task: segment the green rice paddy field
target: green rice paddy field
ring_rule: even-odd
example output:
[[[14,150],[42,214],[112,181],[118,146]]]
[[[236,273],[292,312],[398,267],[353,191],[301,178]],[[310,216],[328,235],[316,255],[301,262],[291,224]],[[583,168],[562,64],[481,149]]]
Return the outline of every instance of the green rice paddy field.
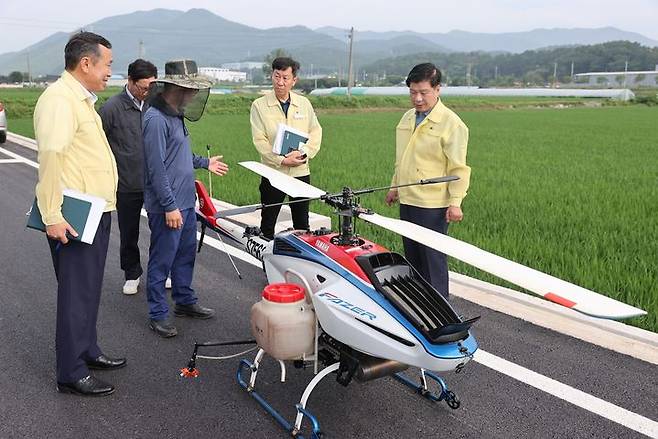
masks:
[[[654,331],[658,331],[658,170],[658,108],[638,105],[554,108],[539,105],[533,101],[493,101],[483,104],[480,100],[471,105],[463,100],[445,100],[446,105],[454,107],[470,129],[468,160],[472,170],[471,187],[463,205],[465,216],[463,223],[449,226],[451,235],[502,256],[647,310],[648,316],[632,320],[631,324]],[[387,185],[390,179],[394,160],[394,128],[403,110],[357,108],[347,111],[323,111],[318,114],[323,130],[322,151],[312,162],[312,184],[331,192],[338,191],[345,185],[355,188]],[[259,159],[249,138],[248,101],[234,103],[239,107],[234,111],[212,111],[198,122],[189,124],[196,153],[205,155],[205,144],[211,144],[213,154],[223,154],[231,169],[227,177],[213,177],[214,196],[236,204],[258,203],[258,177],[237,165],[238,161]],[[358,232],[394,250],[401,251],[401,240],[391,233],[359,222]],[[362,196],[361,204],[384,215],[397,216],[397,208],[383,204],[384,192]],[[450,268],[464,274],[509,286],[488,275],[453,259]],[[31,118],[10,119],[10,130],[32,136]],[[317,201],[311,209],[329,215],[331,211]],[[222,108],[221,97],[213,97],[213,109]],[[199,177],[207,182],[207,174],[199,172]]]

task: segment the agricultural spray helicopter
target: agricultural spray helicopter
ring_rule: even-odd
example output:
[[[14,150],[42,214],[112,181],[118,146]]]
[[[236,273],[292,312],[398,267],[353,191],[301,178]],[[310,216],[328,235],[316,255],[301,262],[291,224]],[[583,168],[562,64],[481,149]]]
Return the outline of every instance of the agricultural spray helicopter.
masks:
[[[460,401],[438,374],[451,371],[460,372],[472,358],[479,346],[469,330],[479,317],[465,319],[409,265],[404,257],[357,235],[354,226],[357,218],[424,244],[522,287],[551,301],[588,315],[610,319],[622,319],[647,314],[642,310],[485,251],[464,242],[408,222],[382,216],[360,206],[358,195],[386,189],[390,187],[355,190],[346,187],[339,193],[331,194],[256,162],[240,162],[242,166],[268,179],[273,186],[292,197],[322,201],[333,207],[339,219],[340,230],[286,231],[277,234],[271,241],[262,237],[257,227],[241,224],[230,217],[262,209],[265,205],[259,204],[218,211],[202,182],[196,181],[198,200],[197,218],[202,228],[199,251],[208,228],[228,238],[261,261],[270,286],[292,285],[297,288],[287,296],[295,301],[290,309],[305,322],[293,331],[276,332],[277,326],[260,309],[252,308],[252,329],[260,348],[253,361],[241,360],[237,374],[238,383],[294,437],[301,437],[303,418],[311,421],[311,437],[320,438],[322,434],[317,418],[306,409],[307,401],[316,385],[329,374],[335,373],[337,382],[346,386],[354,380],[363,382],[389,376],[412,388],[420,395],[433,402],[445,401],[453,409],[460,407]],[[257,375],[265,353],[278,360],[281,370],[281,382],[285,381],[286,369],[284,361],[292,360],[297,367],[313,364],[314,374],[296,407],[297,415],[292,423],[279,414],[255,389]],[[196,343],[189,365],[180,371],[182,376],[197,376],[196,362],[198,358],[222,358],[197,355],[201,347],[249,343],[245,341]],[[410,365],[420,369],[420,381],[416,382],[403,373]],[[457,177],[441,177],[408,184],[443,184]],[[279,299],[275,290],[270,295],[274,303]],[[438,385],[438,392],[430,389],[431,381]],[[248,369],[252,373],[247,381],[243,375]],[[291,321],[288,315],[280,328]]]

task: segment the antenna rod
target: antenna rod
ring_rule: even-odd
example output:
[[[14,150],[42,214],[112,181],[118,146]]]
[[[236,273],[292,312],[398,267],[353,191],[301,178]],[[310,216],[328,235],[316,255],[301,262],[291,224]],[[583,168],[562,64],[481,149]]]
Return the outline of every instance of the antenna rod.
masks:
[[[212,179],[212,174],[209,168],[208,170],[209,184],[209,195],[211,199],[213,198]],[[210,149],[211,151],[211,145],[207,144],[206,146],[207,150],[207,157],[210,163],[211,154]]]
[[[216,234],[223,247],[223,250],[227,255],[233,267],[239,278],[239,279],[243,279],[239,270],[236,265],[232,256],[228,251],[227,246],[223,239],[222,238],[220,233],[216,231],[215,232]]]
[[[228,257],[235,271],[240,279],[242,279],[241,274],[236,265],[231,254],[227,251],[227,247],[220,234],[216,231],[215,231],[219,240],[222,244],[224,251]],[[212,185],[212,174],[209,168],[208,170],[209,184],[209,195],[212,204],[213,197],[212,192],[213,194]],[[209,162],[211,157],[211,144],[206,144],[207,151],[207,155]]]

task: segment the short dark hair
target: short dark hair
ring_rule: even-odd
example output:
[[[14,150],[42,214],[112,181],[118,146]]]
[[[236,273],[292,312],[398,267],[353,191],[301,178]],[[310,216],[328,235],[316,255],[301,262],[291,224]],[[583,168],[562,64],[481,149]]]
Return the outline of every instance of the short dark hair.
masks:
[[[137,81],[142,79],[154,77],[157,78],[157,67],[150,62],[143,59],[137,59],[128,65],[128,77],[133,81]]]
[[[96,61],[101,55],[99,47],[100,44],[108,49],[112,48],[111,43],[103,37],[97,34],[90,32],[82,31],[71,36],[65,47],[65,68],[70,71],[75,69],[82,57],[92,55]]]
[[[291,68],[292,70],[293,77],[297,77],[297,72],[300,68],[300,63],[296,61],[289,57],[278,57],[273,60],[272,65],[272,70],[278,70],[282,71]]]
[[[424,63],[414,66],[409,73],[406,80],[406,85],[409,87],[411,83],[417,83],[425,81],[429,81],[432,87],[436,87],[440,84],[442,75],[440,70],[432,63]]]

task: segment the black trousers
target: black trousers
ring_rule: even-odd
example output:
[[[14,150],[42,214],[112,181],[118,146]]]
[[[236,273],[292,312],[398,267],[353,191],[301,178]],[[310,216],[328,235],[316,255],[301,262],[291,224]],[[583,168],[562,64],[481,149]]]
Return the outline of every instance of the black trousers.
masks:
[[[57,241],[48,239],[54,268],[58,284],[57,295],[56,352],[57,381],[63,383],[74,382],[90,374],[85,362],[103,354],[97,343],[96,325],[101,294],[104,270],[111,228],[111,215],[107,211],[102,217],[92,245],[72,240],[63,246]]]
[[[275,225],[282,206],[275,206],[261,209],[261,224],[260,228],[263,235],[268,239],[272,239],[274,235]],[[301,230],[309,230],[309,201],[294,203],[290,205],[293,223],[293,228]],[[273,187],[267,179],[263,177],[259,187],[262,204],[274,204],[283,202],[286,197],[285,193]],[[299,180],[310,184],[310,175],[295,177]],[[300,198],[292,198],[291,196],[290,201],[298,200]]]
[[[440,293],[447,298],[449,297],[448,265],[447,258],[445,254],[407,238],[403,237],[403,241],[405,256],[409,262],[421,275],[426,280]],[[400,204],[400,219],[405,220],[443,234],[447,234],[449,224],[445,218],[447,208],[424,208],[408,205]]]
[[[139,278],[143,272],[140,259],[140,252],[138,244],[141,213],[144,199],[143,192],[117,192],[117,215],[120,234],[120,265],[125,274],[125,280],[133,280]]]

